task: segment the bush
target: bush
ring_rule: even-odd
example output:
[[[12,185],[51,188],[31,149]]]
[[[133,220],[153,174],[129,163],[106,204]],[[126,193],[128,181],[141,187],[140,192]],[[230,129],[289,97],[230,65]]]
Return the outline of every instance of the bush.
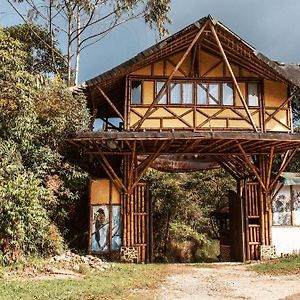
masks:
[[[50,229],[50,222],[45,209],[41,203],[48,198],[48,193],[46,189],[42,187],[41,182],[33,174],[24,172],[23,174],[18,174],[10,178],[0,185],[0,210],[1,248],[3,263],[10,263],[20,258],[25,255],[46,255],[56,253],[61,246],[61,240],[49,241]]]

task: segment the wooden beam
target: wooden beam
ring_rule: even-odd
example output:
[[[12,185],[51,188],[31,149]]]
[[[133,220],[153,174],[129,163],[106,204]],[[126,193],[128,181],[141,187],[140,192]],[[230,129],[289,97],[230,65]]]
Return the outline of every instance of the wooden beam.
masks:
[[[152,112],[152,108],[159,102],[160,98],[166,90],[167,87],[170,82],[176,73],[183,63],[193,47],[197,42],[203,33],[208,23],[208,21],[206,21],[194,38],[193,40],[172,72],[167,80],[161,88],[154,100],[150,105],[148,109],[141,120],[139,122],[136,128],[138,130],[139,130],[145,120]]]
[[[266,183],[266,187],[269,192],[269,187],[271,178],[272,166],[273,166],[274,152],[274,146],[272,146],[270,152],[269,158],[268,169]]]
[[[145,163],[139,174],[135,180],[135,183],[132,185],[131,190],[132,191],[137,185],[146,171],[151,165],[156,158],[160,155],[160,153],[165,146],[168,142],[166,141],[164,141],[154,154],[151,155],[146,159],[147,163]]]
[[[286,168],[296,153],[298,149],[299,148],[294,148],[293,150],[288,157],[285,156],[283,163],[282,163],[280,168],[278,172],[276,177],[274,179],[270,185],[270,189],[268,190],[272,190],[274,188],[278,181],[282,173]]]
[[[125,120],[124,118],[117,108],[115,106],[113,103],[105,93],[102,89],[101,87],[97,86],[97,88],[104,98],[108,103],[111,107],[123,121],[125,124]]]
[[[224,50],[217,33],[216,31],[213,23],[210,23],[210,27],[214,37],[217,43],[220,50],[225,63],[228,69],[240,98],[245,109],[248,117],[252,125],[255,132],[258,132],[256,126],[249,109],[236,79],[234,73],[228,60]]]
[[[105,156],[104,156],[102,152],[99,152],[99,154],[102,159],[103,163],[109,176],[110,174],[114,180],[121,188],[125,193],[127,190],[123,183],[117,175],[112,167]]]
[[[245,161],[251,169],[252,171],[256,177],[262,188],[266,191],[267,191],[266,187],[256,169],[256,168],[250,160],[243,148],[239,143],[237,140],[237,144],[245,160]]]

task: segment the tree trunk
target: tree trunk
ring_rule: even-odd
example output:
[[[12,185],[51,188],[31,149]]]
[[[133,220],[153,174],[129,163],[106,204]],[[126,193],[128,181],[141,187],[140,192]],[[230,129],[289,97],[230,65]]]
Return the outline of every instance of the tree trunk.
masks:
[[[80,19],[80,12],[79,7],[77,7],[76,24],[76,32],[77,36],[76,41],[77,42],[76,49],[75,67],[75,75],[74,73],[75,81],[75,85],[79,84],[78,83],[79,68],[80,58],[80,36],[79,32],[81,24]]]

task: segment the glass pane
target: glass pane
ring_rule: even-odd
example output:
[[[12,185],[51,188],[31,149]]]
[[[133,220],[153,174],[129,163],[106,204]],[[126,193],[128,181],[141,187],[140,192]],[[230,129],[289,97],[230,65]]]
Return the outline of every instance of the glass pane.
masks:
[[[141,98],[142,86],[142,82],[140,81],[132,81],[131,84],[131,103],[134,104],[141,104],[142,100]]]
[[[215,105],[219,104],[220,100],[219,102],[219,84],[209,84],[209,104]]]
[[[162,94],[158,103],[161,104],[165,104],[167,103],[167,99],[166,88],[163,94]],[[156,95],[157,95],[165,83],[164,81],[158,81],[156,85]]]
[[[108,118],[108,122],[111,124],[108,124],[108,127],[112,129],[122,129],[123,125],[123,122],[121,118],[115,117],[112,117]],[[117,128],[114,128],[115,127]]]
[[[203,105],[207,104],[207,91],[208,85],[206,84],[197,84],[197,104],[201,104]]]
[[[193,84],[191,83],[184,83],[183,85],[182,83],[183,93],[183,103],[188,104],[192,104],[193,102]]]
[[[234,104],[233,97],[233,87],[231,83],[223,83],[223,105],[232,105]]]
[[[171,83],[170,88],[170,103],[175,104],[180,104],[181,102],[181,85],[177,83]]]
[[[103,131],[105,128],[105,124],[103,120],[99,118],[96,118],[94,121],[93,127],[93,131]]]
[[[258,84],[256,83],[248,83],[248,102],[249,106],[257,106],[259,105],[258,90]]]

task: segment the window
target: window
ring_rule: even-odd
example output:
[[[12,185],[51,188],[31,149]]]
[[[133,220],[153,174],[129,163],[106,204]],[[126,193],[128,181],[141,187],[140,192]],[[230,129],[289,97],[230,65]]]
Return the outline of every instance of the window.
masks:
[[[160,97],[158,104],[166,104],[167,102],[167,94],[166,90],[168,89],[165,88],[163,93]],[[166,81],[157,81],[156,84],[156,96],[160,91],[163,86],[164,86],[165,82]]]
[[[193,84],[191,83],[184,83],[180,86],[182,86],[182,103],[187,104],[192,104],[193,102]]]
[[[248,105],[251,106],[259,106],[259,93],[258,84],[257,82],[253,82],[251,83],[247,83],[247,89]]]
[[[134,104],[141,104],[142,102],[142,81],[132,81],[131,84],[131,103]]]
[[[197,104],[200,105],[234,105],[234,98],[233,85],[230,83],[198,83],[197,86]]]
[[[197,84],[197,104],[204,105],[208,104],[207,103],[207,98],[208,84],[203,83],[205,84],[199,83],[201,84]]]
[[[272,203],[273,219],[273,225],[292,226],[300,226],[300,186],[283,186],[282,188],[275,198]]]
[[[223,83],[222,86],[223,96],[222,94],[223,105],[234,105],[234,100],[233,85],[230,83]]]
[[[170,88],[170,104],[192,104],[193,102],[193,84],[191,83],[171,83]]]
[[[219,84],[218,84],[213,83],[208,85],[208,91],[209,101],[208,103],[212,105],[219,105],[220,103],[220,93]]]

